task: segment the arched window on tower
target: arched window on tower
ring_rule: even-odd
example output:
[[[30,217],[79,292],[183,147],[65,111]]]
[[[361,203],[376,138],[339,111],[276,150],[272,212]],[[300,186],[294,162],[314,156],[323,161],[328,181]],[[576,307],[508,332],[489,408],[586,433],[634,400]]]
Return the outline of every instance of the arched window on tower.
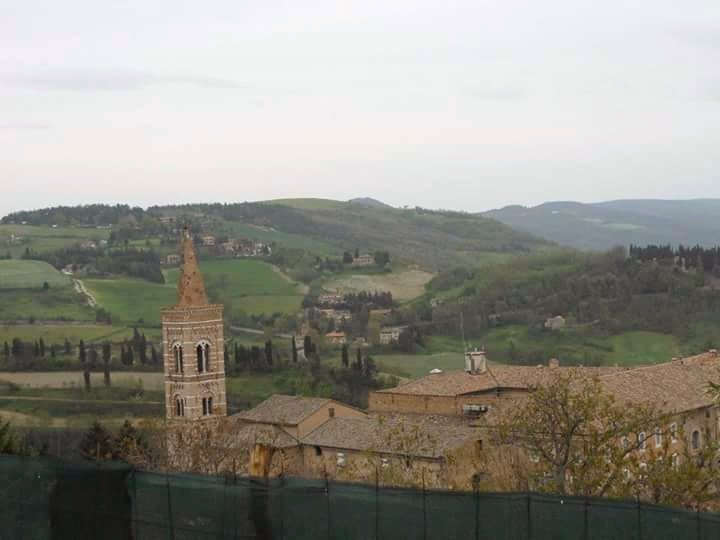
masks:
[[[207,397],[202,399],[203,416],[208,416],[213,414],[213,398],[211,397]]]
[[[209,367],[210,350],[210,346],[208,342],[204,341],[198,343],[196,347],[197,365],[198,373],[203,373],[208,371]]]
[[[175,372],[180,374],[184,373],[183,358],[183,350],[182,345],[178,343],[173,346],[174,363],[175,367]]]
[[[175,399],[175,415],[178,417],[184,417],[185,415],[185,400],[178,396]]]

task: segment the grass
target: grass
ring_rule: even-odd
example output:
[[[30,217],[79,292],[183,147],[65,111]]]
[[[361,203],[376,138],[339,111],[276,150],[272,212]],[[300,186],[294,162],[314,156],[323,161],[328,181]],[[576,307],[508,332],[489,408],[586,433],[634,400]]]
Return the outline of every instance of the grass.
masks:
[[[216,232],[227,234],[230,236],[250,238],[255,240],[269,243],[274,242],[281,247],[302,249],[319,255],[328,256],[338,256],[342,251],[332,244],[321,241],[308,236],[284,232],[278,230],[237,222],[226,222],[223,227]]]
[[[85,298],[76,292],[72,286],[51,288],[49,290],[33,289],[0,290],[0,320],[27,320],[32,317],[38,320],[68,320],[87,321],[96,319],[94,310],[87,306]]]
[[[372,355],[380,372],[391,374],[403,377],[418,378],[429,374],[430,370],[437,368],[446,371],[462,370],[465,366],[462,352],[446,352],[427,355],[401,354],[388,354]]]
[[[24,388],[82,388],[84,384],[82,372],[78,371],[36,372],[0,372],[0,380],[18,385]],[[112,387],[133,388],[141,387],[145,390],[154,391],[162,391],[164,387],[164,373],[150,372],[111,372]],[[91,376],[91,386],[100,388],[103,383],[103,373],[93,372]]]
[[[526,326],[512,325],[493,330],[475,341],[487,350],[489,359],[501,362],[513,362],[512,347],[517,351],[518,356],[530,354],[538,363],[547,361],[548,357],[555,356],[570,363],[614,365],[631,365],[655,363],[669,360],[674,356],[683,354],[684,350],[678,338],[671,335],[654,332],[629,332],[607,337],[596,337],[573,331],[530,333]]]
[[[49,226],[15,225],[0,225],[0,249],[9,251],[14,257],[18,257],[28,248],[35,252],[42,253],[76,245],[84,240],[93,240],[97,241],[107,239],[110,233],[108,229],[66,227],[53,228]],[[13,235],[23,240],[13,243],[9,241]]]
[[[43,261],[25,260],[0,260],[0,289],[37,288],[42,288],[46,282],[51,287],[62,287],[67,286],[71,283],[70,278],[62,274],[49,264]]]
[[[160,325],[160,308],[175,304],[176,294],[175,284],[157,284],[138,279],[124,277],[109,279],[86,279],[82,281],[95,297],[101,307],[112,313],[113,321],[117,323],[135,323],[141,321],[145,324],[154,325]]]
[[[200,266],[211,300],[223,303],[231,310],[241,310],[250,314],[294,313],[299,309],[303,297],[300,284],[293,282],[276,270],[269,264],[261,261],[232,259],[228,260],[214,260],[202,262]],[[95,296],[99,304],[111,313],[115,322],[132,323],[142,320],[145,324],[156,325],[160,324],[160,308],[175,304],[176,297],[176,284],[179,274],[179,269],[166,270],[166,284],[157,284],[132,278],[88,279],[82,280]]]
[[[132,328],[117,326],[86,324],[23,324],[21,325],[0,325],[0,343],[6,341],[11,342],[13,338],[19,338],[24,341],[31,342],[42,338],[46,344],[62,344],[66,338],[72,343],[77,343],[81,339],[87,343],[100,342],[107,340],[115,342],[132,336]]]
[[[396,300],[410,300],[419,296],[425,292],[425,286],[433,277],[432,273],[414,269],[409,269],[396,272],[380,274],[346,273],[334,276],[323,284],[324,288],[343,292],[376,291],[390,291]]]

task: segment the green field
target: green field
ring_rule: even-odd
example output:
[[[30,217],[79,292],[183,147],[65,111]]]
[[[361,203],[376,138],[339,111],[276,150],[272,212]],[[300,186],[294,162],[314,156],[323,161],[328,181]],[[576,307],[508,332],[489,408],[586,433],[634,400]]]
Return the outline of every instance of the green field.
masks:
[[[293,313],[299,309],[303,297],[302,286],[291,281],[268,264],[260,261],[232,259],[201,262],[200,266],[211,300],[223,303],[232,311],[242,311],[251,314]],[[165,272],[166,281],[164,285],[131,278],[87,279],[83,281],[102,307],[112,314],[114,322],[133,323],[142,320],[144,324],[157,325],[160,321],[160,308],[174,305],[176,297],[176,284],[179,274],[179,269],[172,269]]]
[[[95,297],[99,305],[112,314],[113,321],[117,323],[135,323],[160,325],[160,308],[174,305],[176,298],[176,291],[174,283],[164,285],[133,278],[114,278],[112,279],[86,279],[82,281]]]
[[[71,320],[86,321],[95,319],[94,310],[87,306],[85,298],[76,292],[72,286],[67,286],[60,288],[51,288],[47,290],[37,289],[26,289],[0,290],[0,320],[8,321],[27,320],[32,317],[38,320]]]
[[[61,287],[68,286],[71,282],[70,278],[64,275],[47,263],[42,261],[28,260],[0,260],[0,289],[42,288],[46,282],[50,287]]]
[[[541,332],[530,334],[527,328],[522,326],[508,326],[493,330],[477,340],[478,344],[484,346],[490,359],[501,362],[512,362],[512,348],[521,351],[537,351],[537,363],[544,363],[551,356],[573,363],[615,365],[628,365],[647,364],[668,361],[673,357],[691,352],[687,347],[683,347],[675,336],[653,332],[629,332],[609,337],[595,337],[573,332]]]
[[[103,325],[85,324],[26,324],[16,325],[0,325],[0,343],[6,341],[11,342],[14,337],[27,342],[32,342],[42,338],[46,344],[63,344],[66,338],[74,345],[82,339],[87,343],[100,342],[108,340],[115,342],[121,341],[132,336],[132,329],[128,327]]]
[[[391,374],[403,377],[416,378],[427,375],[431,370],[436,368],[445,371],[455,371],[464,369],[464,360],[462,352],[448,352],[427,355],[399,354],[388,354],[372,355],[380,372]]]
[[[111,230],[105,229],[70,227],[58,227],[23,225],[0,225],[0,249],[3,253],[8,250],[16,258],[29,249],[35,252],[42,253],[76,245],[84,240],[91,240],[98,241],[108,239]],[[11,242],[12,236],[16,236],[16,242]]]
[[[410,300],[419,296],[425,292],[425,285],[434,277],[431,273],[415,269],[409,269],[390,273],[368,274],[356,272],[349,272],[333,276],[330,280],[323,283],[323,287],[329,290],[335,290],[346,293],[363,291],[374,292],[388,291],[392,293],[393,297],[398,300]]]

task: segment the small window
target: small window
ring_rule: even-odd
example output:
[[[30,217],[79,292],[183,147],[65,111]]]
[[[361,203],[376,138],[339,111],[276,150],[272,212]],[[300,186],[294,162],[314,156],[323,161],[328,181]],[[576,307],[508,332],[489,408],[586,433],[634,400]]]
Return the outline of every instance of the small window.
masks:
[[[322,450],[320,446],[316,446],[314,447],[315,451],[315,455],[317,456],[321,456],[322,454]]]
[[[660,428],[656,427],[654,431],[655,445],[656,448],[661,448],[662,446],[662,433]]]
[[[213,400],[213,397],[203,398],[202,401],[203,416],[208,416],[212,414],[212,410],[213,404],[212,402]]]
[[[335,409],[334,407],[330,407],[328,410],[329,419],[330,418],[334,418],[335,416]]]
[[[173,348],[174,359],[175,367],[175,373],[184,373],[183,358],[183,350],[182,345],[176,344]]]
[[[629,440],[627,436],[623,436],[621,440],[621,445],[623,449],[623,450],[627,450],[629,447]]]
[[[175,400],[175,412],[177,417],[184,417],[185,415],[185,400],[181,398],[177,397]]]
[[[671,463],[673,468],[676,469],[680,466],[679,465],[680,461],[679,456],[677,453],[673,453],[671,457]]]
[[[483,441],[484,440],[480,439],[475,441],[475,452],[478,457],[482,455],[483,447]]]
[[[695,429],[692,433],[691,441],[692,449],[696,450],[700,448],[700,431]]]
[[[707,409],[705,413],[706,418],[710,418],[711,414],[709,409]]]
[[[644,451],[646,447],[646,433],[641,431],[638,435],[638,448],[642,451]]]
[[[206,342],[200,342],[196,347],[197,367],[198,373],[206,373],[209,369],[210,345]]]
[[[677,442],[677,423],[672,423],[670,426],[670,432],[671,442]]]

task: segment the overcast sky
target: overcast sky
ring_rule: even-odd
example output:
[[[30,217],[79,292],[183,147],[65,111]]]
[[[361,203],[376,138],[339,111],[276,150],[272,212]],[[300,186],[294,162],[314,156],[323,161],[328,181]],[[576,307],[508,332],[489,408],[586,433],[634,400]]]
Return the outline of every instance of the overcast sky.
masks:
[[[322,1],[45,0],[0,0],[0,214],[31,207],[94,202],[124,202],[143,205],[198,201],[235,201],[314,196],[343,199],[369,195],[393,204],[477,210],[555,200],[599,200],[635,197],[679,198],[720,197],[720,4],[717,0],[614,0]]]

